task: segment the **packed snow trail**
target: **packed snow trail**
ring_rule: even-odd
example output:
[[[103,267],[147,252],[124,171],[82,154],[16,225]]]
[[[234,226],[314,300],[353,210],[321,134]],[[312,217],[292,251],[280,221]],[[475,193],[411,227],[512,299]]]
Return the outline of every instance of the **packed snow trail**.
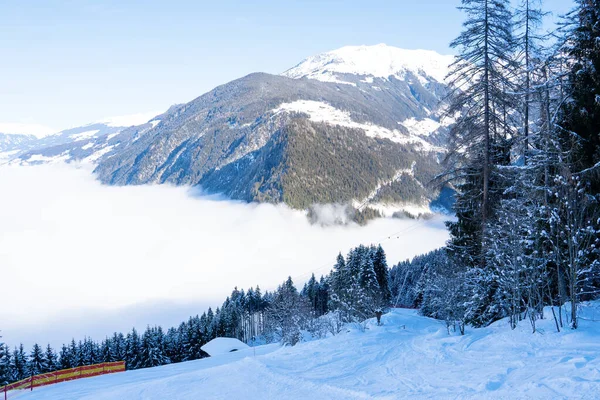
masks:
[[[519,399],[596,399],[600,397],[600,301],[583,307],[580,329],[574,331],[568,328],[557,334],[552,319],[538,320],[538,333],[532,334],[528,321],[524,321],[513,331],[506,321],[500,321],[485,329],[467,329],[466,336],[448,335],[444,323],[419,316],[412,310],[396,310],[382,317],[382,327],[369,321],[366,331],[351,329],[329,338],[300,344],[294,347],[262,346],[201,360],[73,381],[37,389],[17,395],[18,400],[41,399],[81,400],[150,399],[370,399],[430,398],[435,399],[477,399],[486,398]]]

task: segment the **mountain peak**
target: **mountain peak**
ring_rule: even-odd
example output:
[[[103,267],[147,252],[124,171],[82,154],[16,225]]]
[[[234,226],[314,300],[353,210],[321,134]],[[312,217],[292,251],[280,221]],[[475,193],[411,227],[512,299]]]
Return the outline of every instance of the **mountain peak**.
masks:
[[[281,75],[293,78],[308,78],[328,82],[349,83],[344,81],[340,74],[348,74],[369,76],[386,79],[393,76],[402,80],[407,72],[413,73],[423,82],[433,79],[439,82],[443,82],[449,70],[449,65],[453,62],[454,56],[444,55],[428,50],[408,50],[382,44],[377,45],[347,46],[338,49],[313,56],[306,59],[296,66],[286,71]]]

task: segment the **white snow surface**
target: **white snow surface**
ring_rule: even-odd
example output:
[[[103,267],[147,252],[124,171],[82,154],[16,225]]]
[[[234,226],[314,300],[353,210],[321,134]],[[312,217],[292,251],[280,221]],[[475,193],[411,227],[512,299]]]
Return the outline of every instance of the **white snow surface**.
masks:
[[[245,349],[246,349],[250,346],[235,338],[222,337],[218,337],[210,341],[200,348],[210,355],[214,357],[215,356]]]
[[[464,336],[447,332],[443,322],[419,316],[415,310],[397,309],[382,317],[382,327],[369,320],[365,332],[351,327],[336,336],[288,347],[273,345],[260,346],[200,360],[67,382],[26,391],[15,396],[20,400],[35,400],[192,399],[373,399],[596,399],[600,390],[600,302],[584,304],[580,327],[576,330],[565,328],[557,334],[550,311],[546,309],[546,319],[538,321],[538,332],[532,335],[528,321],[523,321],[515,330],[511,330],[506,320],[499,321],[486,328],[476,329],[468,328]]]
[[[425,151],[442,151],[416,135],[406,135],[398,130],[393,130],[377,125],[369,123],[360,123],[352,120],[350,113],[344,110],[340,110],[327,103],[323,102],[308,100],[296,100],[296,101],[282,104],[277,108],[273,110],[274,116],[281,112],[300,113],[308,115],[311,121],[318,122],[323,122],[332,125],[337,125],[345,127],[364,130],[365,134],[370,137],[384,138],[399,143],[405,144],[410,143],[419,146]]]
[[[27,165],[33,162],[56,163],[61,163],[69,159],[69,151],[65,151],[59,155],[53,156],[45,156],[41,154],[32,154],[27,160],[21,161],[15,161],[18,163],[23,165]]]
[[[421,136],[428,136],[434,132],[442,126],[439,122],[429,118],[426,118],[422,120],[418,120],[414,118],[411,118],[406,120],[401,123],[403,125],[412,133]]]
[[[403,80],[407,72],[413,72],[423,84],[432,79],[443,83],[449,71],[449,65],[454,61],[454,56],[446,55],[441,55],[433,51],[425,50],[408,50],[382,44],[371,46],[348,46],[307,58],[296,66],[286,71],[282,75],[292,78],[306,78],[329,82],[348,83],[336,75],[341,73],[359,75],[364,75],[386,79],[392,76]]]
[[[83,163],[93,163],[110,151],[116,146],[114,145],[106,145],[100,149],[82,160]]]
[[[79,133],[70,135],[69,138],[70,138],[76,141],[78,140],[82,140],[92,138],[100,131],[98,130],[88,130],[90,131],[86,131]]]
[[[13,151],[0,152],[0,160],[6,160],[10,159],[13,156],[19,153],[19,150],[11,150]]]

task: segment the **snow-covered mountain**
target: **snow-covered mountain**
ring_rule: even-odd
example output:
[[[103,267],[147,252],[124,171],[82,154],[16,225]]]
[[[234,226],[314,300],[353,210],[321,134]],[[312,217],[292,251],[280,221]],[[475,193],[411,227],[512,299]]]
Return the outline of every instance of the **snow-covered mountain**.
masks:
[[[410,209],[414,214],[428,210],[429,204],[439,193],[427,184],[440,170],[439,161],[444,149],[448,122],[440,118],[440,103],[449,89],[443,81],[453,57],[420,50],[404,50],[384,45],[348,47],[311,57],[279,76],[261,73],[252,74],[218,87],[188,103],[176,106],[145,124],[128,129],[91,125],[80,131],[65,131],[51,137],[63,142],[37,142],[37,147],[18,154],[20,162],[40,162],[59,159],[68,161],[84,159],[97,163],[96,174],[104,183],[119,185],[161,183],[202,186],[205,191],[222,193],[232,198],[248,201],[284,202],[293,207],[305,209],[316,203],[347,203],[362,211],[371,208],[389,215],[401,209]]]
[[[33,165],[43,163],[85,161],[84,162],[94,163],[118,147],[136,139],[159,122],[158,117],[153,118],[158,113],[143,113],[107,118],[83,126],[66,129],[62,131],[38,137],[31,135],[6,135],[0,134],[0,163],[5,163],[25,165]]]
[[[422,84],[427,85],[432,79],[442,84],[449,72],[449,66],[453,61],[453,56],[441,55],[433,51],[425,50],[407,50],[380,44],[373,46],[348,46],[332,51],[309,57],[296,66],[286,71],[282,75],[292,78],[307,78],[327,82],[345,83],[355,85],[354,77],[359,76],[367,77],[362,81],[368,82],[375,78],[387,79],[391,77],[401,80],[409,79],[409,74],[417,77]]]
[[[50,128],[37,124],[13,123],[0,123],[0,160],[8,158],[17,154],[23,149],[33,145],[37,140],[53,134],[55,132]]]

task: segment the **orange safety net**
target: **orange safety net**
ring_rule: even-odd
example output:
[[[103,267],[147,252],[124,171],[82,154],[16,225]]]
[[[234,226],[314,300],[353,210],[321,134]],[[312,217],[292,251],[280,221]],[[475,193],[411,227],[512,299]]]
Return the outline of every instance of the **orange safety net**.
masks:
[[[111,362],[91,365],[55,371],[48,373],[36,375],[8,385],[0,387],[0,393],[6,393],[11,390],[28,389],[71,380],[85,378],[112,373],[125,371],[125,361]]]

